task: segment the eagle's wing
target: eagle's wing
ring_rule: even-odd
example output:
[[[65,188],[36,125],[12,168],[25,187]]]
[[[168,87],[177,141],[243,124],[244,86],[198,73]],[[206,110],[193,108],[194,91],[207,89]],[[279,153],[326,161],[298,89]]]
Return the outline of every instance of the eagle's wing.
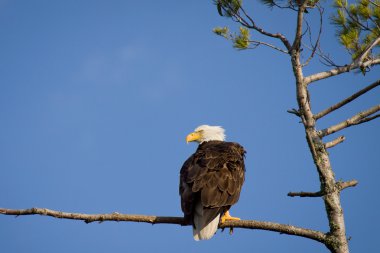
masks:
[[[194,161],[194,155],[196,154],[194,154],[188,158],[183,165],[180,171],[180,176],[179,193],[181,197],[181,208],[184,214],[185,222],[187,223],[191,223],[192,217],[192,213],[194,209],[194,193],[193,193],[191,185],[187,183],[187,180],[189,171],[193,171],[194,169],[193,163]],[[198,167],[197,170],[199,169]]]
[[[198,148],[197,152],[190,157],[184,164],[181,170],[180,190],[181,198],[181,205],[186,217],[191,215],[194,209],[195,202],[200,199],[206,220],[206,223],[211,221],[220,213],[226,211],[234,204],[238,201],[242,185],[244,181],[244,174],[245,170],[244,163],[244,149],[238,143],[224,142],[209,142],[203,144]]]

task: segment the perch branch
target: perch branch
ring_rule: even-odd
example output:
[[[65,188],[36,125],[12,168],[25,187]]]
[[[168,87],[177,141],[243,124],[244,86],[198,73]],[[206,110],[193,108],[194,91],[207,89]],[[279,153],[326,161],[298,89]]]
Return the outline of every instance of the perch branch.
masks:
[[[351,126],[360,124],[374,119],[379,117],[380,115],[380,114],[375,115],[371,117],[368,117],[371,115],[375,113],[380,110],[380,104],[376,105],[365,111],[363,111],[346,120],[322,130],[321,129],[318,133],[320,137],[323,137],[332,134],[343,129]]]
[[[317,120],[334,111],[345,105],[350,102],[374,88],[380,85],[380,79],[370,85],[364,88],[351,96],[332,106],[316,114],[315,114],[314,118]]]
[[[50,216],[56,218],[65,219],[82,220],[88,223],[95,222],[112,221],[139,222],[157,224],[176,224],[184,226],[190,224],[184,224],[184,219],[181,217],[155,216],[139,215],[132,215],[116,213],[104,214],[93,214],[71,213],[52,210],[44,208],[34,208],[17,210],[11,209],[0,208],[0,214],[17,216],[24,215],[37,215]],[[234,228],[257,229],[277,232],[283,234],[293,235],[307,238],[324,243],[327,239],[327,235],[319,231],[283,224],[251,220],[241,220],[237,221],[228,221],[219,225],[219,228]]]

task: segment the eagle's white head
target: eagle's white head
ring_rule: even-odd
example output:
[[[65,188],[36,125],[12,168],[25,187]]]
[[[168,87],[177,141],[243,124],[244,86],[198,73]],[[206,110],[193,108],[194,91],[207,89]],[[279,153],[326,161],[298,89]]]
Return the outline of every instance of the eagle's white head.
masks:
[[[196,141],[199,143],[201,143],[209,141],[224,141],[226,136],[224,132],[226,131],[220,126],[216,126],[202,125],[193,130],[195,131],[191,133],[186,137],[187,144],[189,142]]]

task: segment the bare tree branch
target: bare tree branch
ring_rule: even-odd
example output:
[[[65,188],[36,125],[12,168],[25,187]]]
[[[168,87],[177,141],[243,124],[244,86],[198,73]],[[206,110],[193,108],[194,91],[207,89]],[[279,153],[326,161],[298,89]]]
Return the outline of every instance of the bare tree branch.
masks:
[[[380,114],[375,115],[370,117],[367,117],[363,119],[360,120],[353,125],[355,125],[367,122],[377,118],[380,117]]]
[[[355,186],[359,183],[358,182],[357,180],[353,180],[349,181],[343,182],[338,182],[336,183],[334,188],[329,192],[328,192],[321,190],[317,192],[302,192],[304,191],[298,192],[289,192],[287,195],[291,197],[321,197],[327,194],[327,193],[331,193],[333,191],[341,191],[346,188]]]
[[[358,183],[358,181],[356,180],[350,180],[352,181],[338,182],[336,183],[337,187],[340,191],[349,187],[355,187]]]
[[[315,192],[306,192],[300,191],[302,192],[289,192],[287,195],[290,197],[320,197],[324,195],[325,194],[321,191]]]
[[[314,74],[311,75],[304,78],[305,84],[309,84],[316,81],[328,78],[329,77],[339,75],[361,67],[365,68],[369,66],[376,65],[380,64],[380,58],[376,58],[364,62],[360,65],[357,63],[353,63],[341,67],[337,67],[330,70]]]
[[[326,149],[331,148],[341,143],[345,140],[345,137],[343,136],[339,136],[339,137],[335,139],[332,141],[325,143],[325,147]]]
[[[332,134],[343,129],[351,126],[360,124],[374,119],[380,116],[376,115],[373,117],[367,117],[375,113],[380,110],[380,104],[376,105],[365,111],[363,111],[346,120],[322,130],[318,131],[318,136],[323,137]]]
[[[297,117],[301,117],[301,115],[299,111],[300,110],[298,110],[294,108],[287,110],[288,113],[296,115]]]
[[[94,214],[72,213],[57,211],[44,208],[34,208],[17,210],[13,209],[0,208],[0,214],[17,216],[24,215],[37,215],[50,216],[56,218],[65,219],[82,220],[87,223],[109,221],[139,222],[155,224],[176,224],[184,226],[189,225],[184,223],[184,219],[181,217],[155,216],[139,215],[132,215],[116,213],[104,214]],[[282,234],[294,235],[307,238],[324,243],[327,239],[327,235],[319,231],[283,224],[251,220],[241,220],[237,221],[228,221],[219,225],[219,228],[234,228],[257,229],[278,232]]]
[[[306,2],[308,1],[304,1],[302,5],[300,6],[298,11],[297,14],[297,21],[296,32],[294,40],[290,51],[296,49],[298,50],[299,46],[300,48],[302,37],[302,27],[304,16],[304,12],[306,9]]]
[[[374,88],[380,85],[380,79],[370,85],[364,88],[351,96],[332,106],[314,115],[314,118],[317,120],[334,111],[345,105],[350,102],[369,91]]]

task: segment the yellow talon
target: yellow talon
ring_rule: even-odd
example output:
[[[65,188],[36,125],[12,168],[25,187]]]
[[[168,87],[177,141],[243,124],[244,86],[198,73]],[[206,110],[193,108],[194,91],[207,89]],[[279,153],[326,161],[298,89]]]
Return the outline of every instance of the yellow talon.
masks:
[[[230,216],[229,210],[228,212],[227,210],[221,218],[221,223],[224,223],[226,221],[232,221],[241,220],[240,218],[236,217],[234,217]]]

